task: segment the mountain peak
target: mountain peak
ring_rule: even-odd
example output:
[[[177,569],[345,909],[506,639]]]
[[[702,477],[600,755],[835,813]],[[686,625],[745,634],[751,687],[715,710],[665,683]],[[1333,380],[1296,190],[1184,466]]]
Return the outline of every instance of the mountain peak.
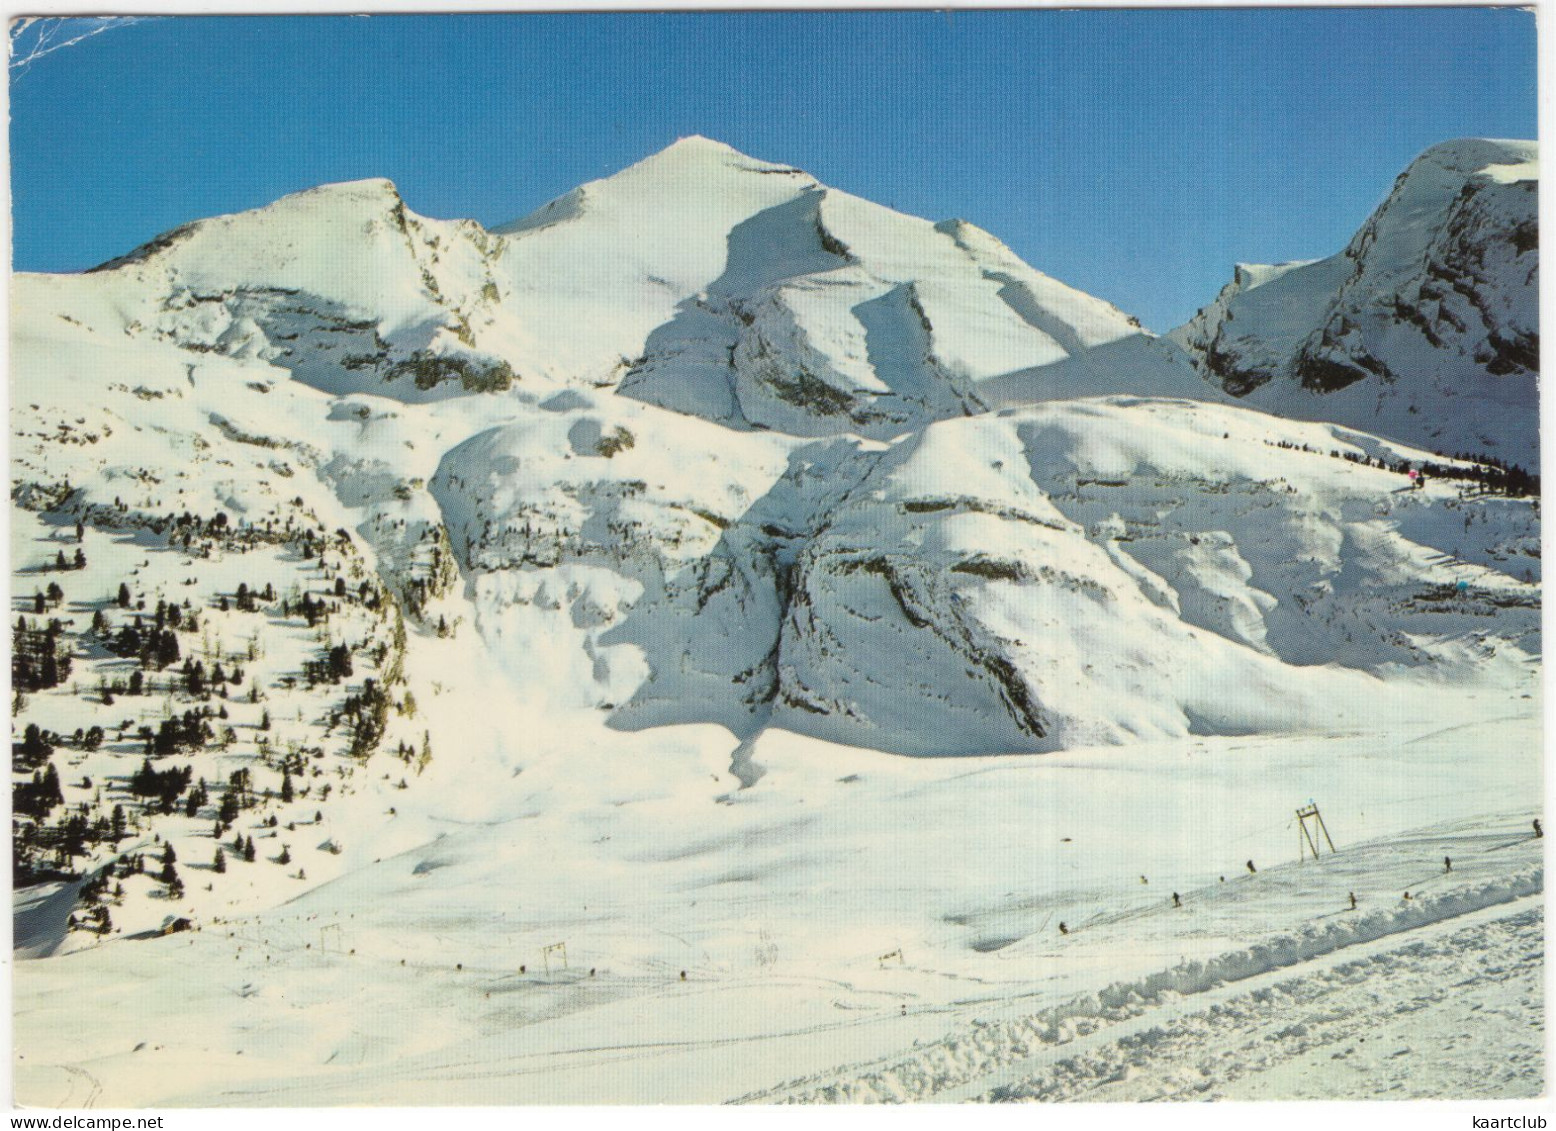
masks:
[[[338,223],[343,217],[362,213],[374,215],[401,204],[402,200],[395,184],[387,178],[378,177],[324,184],[290,193],[266,204],[234,213],[221,214],[192,221],[160,234],[122,255],[91,268],[93,272],[107,271],[152,259],[202,233],[208,234],[271,224],[280,216],[294,223],[298,216],[319,213],[334,217]]]
[[[802,170],[790,166],[768,162],[750,156],[721,141],[695,134],[679,138],[671,144],[623,170],[618,176],[628,175],[637,170],[652,171],[657,174],[670,169],[699,176],[717,169],[727,169],[745,172],[802,174]]]
[[[743,218],[751,209],[745,206],[759,199],[766,206],[806,188],[817,187],[815,180],[798,168],[755,159],[726,144],[700,135],[689,135],[609,176],[588,182],[551,201],[526,216],[492,228],[498,234],[513,235],[548,227],[576,217],[608,200],[636,200],[652,212],[666,209],[727,212],[733,202]],[[749,174],[779,174],[753,177]]]
[[[367,198],[388,197],[398,199],[400,195],[394,182],[386,177],[371,177],[353,180],[329,183],[288,195],[295,197],[302,197],[316,194],[320,196],[343,196]]]
[[[1471,174],[1483,171],[1492,166],[1520,166],[1535,163],[1538,157],[1538,143],[1529,140],[1471,138],[1459,138],[1435,144],[1422,152],[1411,165],[1412,169],[1422,165],[1433,165],[1461,174]],[[1531,171],[1530,177],[1538,174]]]
[[[659,152],[663,154],[673,152],[684,152],[693,153],[698,152],[717,153],[745,158],[744,154],[725,143],[699,134],[692,134],[681,137]]]

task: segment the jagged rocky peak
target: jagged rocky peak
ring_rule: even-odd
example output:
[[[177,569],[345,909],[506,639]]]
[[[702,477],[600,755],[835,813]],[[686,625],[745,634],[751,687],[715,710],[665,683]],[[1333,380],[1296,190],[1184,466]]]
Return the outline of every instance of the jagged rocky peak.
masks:
[[[1322,260],[1269,266],[1242,264],[1214,302],[1169,336],[1189,350],[1199,368],[1228,392],[1287,415],[1337,421],[1393,435],[1441,452],[1488,453],[1528,466],[1538,452],[1538,170],[1536,142],[1459,139],[1425,150],[1397,179],[1389,195],[1340,253]]]

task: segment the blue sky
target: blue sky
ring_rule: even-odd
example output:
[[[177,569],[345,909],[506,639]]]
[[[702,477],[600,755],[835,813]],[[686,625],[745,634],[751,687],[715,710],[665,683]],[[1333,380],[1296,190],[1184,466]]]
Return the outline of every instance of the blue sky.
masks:
[[[14,266],[24,270],[82,270],[194,217],[248,208],[322,182],[387,175],[418,213],[501,223],[694,132],[720,139],[756,157],[799,165],[831,185],[930,219],[961,217],[992,231],[1035,267],[1113,302],[1163,331],[1211,299],[1237,262],[1310,258],[1337,252],[1419,150],[1453,136],[1536,136],[1535,15],[1514,8],[1101,11],[768,12],[164,18],[117,26],[11,69]],[[53,27],[56,44],[97,26],[88,20]],[[17,43],[24,57],[40,30],[35,24]]]

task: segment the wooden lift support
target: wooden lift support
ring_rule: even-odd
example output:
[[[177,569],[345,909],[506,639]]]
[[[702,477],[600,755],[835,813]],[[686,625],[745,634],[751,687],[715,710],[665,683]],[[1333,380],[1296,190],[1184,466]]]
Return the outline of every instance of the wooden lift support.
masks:
[[[553,954],[559,954],[561,968],[567,970],[568,966],[565,941],[542,947],[543,960],[548,977],[551,971],[550,961]]]
[[[1308,806],[1295,810],[1299,823],[1299,862],[1305,859],[1309,850],[1315,860],[1319,858],[1320,854],[1316,833],[1321,833],[1324,841],[1328,846],[1329,851],[1332,855],[1336,850],[1316,803],[1310,801]],[[1309,821],[1313,821],[1313,827],[1309,827]]]

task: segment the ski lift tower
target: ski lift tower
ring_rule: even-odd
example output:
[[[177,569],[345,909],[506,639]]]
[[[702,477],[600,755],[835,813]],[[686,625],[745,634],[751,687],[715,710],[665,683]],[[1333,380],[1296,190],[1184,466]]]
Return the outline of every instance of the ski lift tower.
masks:
[[[557,957],[562,969],[568,969],[566,946],[565,942],[559,942],[542,947],[543,962],[548,976],[550,975],[553,955]]]
[[[1309,850],[1316,861],[1320,857],[1320,852],[1317,837],[1320,833],[1331,854],[1337,852],[1316,803],[1311,800],[1307,806],[1297,809],[1296,814],[1299,824],[1299,861],[1304,860]]]
[[[340,923],[327,923],[319,929],[320,947],[320,952],[340,954],[344,952],[341,927]]]

